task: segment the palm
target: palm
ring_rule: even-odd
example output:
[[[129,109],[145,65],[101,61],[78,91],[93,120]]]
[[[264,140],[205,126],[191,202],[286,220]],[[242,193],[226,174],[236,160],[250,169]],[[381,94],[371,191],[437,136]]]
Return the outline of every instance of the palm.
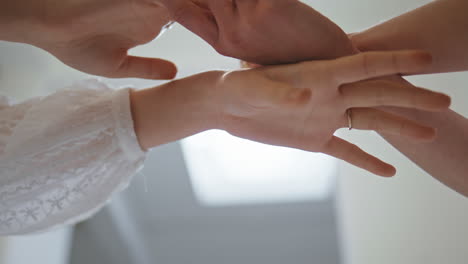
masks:
[[[307,5],[295,0],[284,0],[280,1],[262,0],[255,1],[246,0],[168,0],[166,4],[176,20],[211,44],[221,54],[264,65],[288,63],[307,60],[336,58],[353,53],[353,47],[345,33],[332,22]]]
[[[36,46],[43,47],[67,65],[91,74],[113,77],[170,78],[175,74],[175,68],[172,63],[161,60],[128,56],[127,51],[134,47],[151,41],[159,34],[163,26],[169,22],[169,17],[165,8],[160,5],[140,1],[120,0],[97,0],[89,1],[85,0],[74,6],[62,1],[56,1],[55,5],[48,1],[47,21],[51,34],[39,39]]]

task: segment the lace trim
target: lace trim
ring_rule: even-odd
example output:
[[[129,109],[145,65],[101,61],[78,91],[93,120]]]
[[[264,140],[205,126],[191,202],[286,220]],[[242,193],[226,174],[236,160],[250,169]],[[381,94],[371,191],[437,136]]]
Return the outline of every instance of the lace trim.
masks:
[[[127,187],[133,175],[143,167],[146,152],[139,146],[133,125],[130,108],[129,88],[113,91],[103,84],[95,81],[87,81],[37,101],[39,104],[22,107],[15,106],[4,108],[0,104],[0,111],[12,110],[6,119],[0,119],[0,234],[20,234],[45,230],[59,225],[75,223],[89,217],[103,207],[114,193]],[[24,119],[34,121],[48,117],[33,115],[37,113],[49,113],[45,109],[38,108],[42,102],[47,108],[56,102],[57,109],[67,109],[66,114],[43,127],[47,129],[36,131],[18,131],[18,124]],[[16,143],[10,145],[9,139],[13,136],[18,136],[17,132],[29,133],[26,141],[21,137],[16,137]],[[97,98],[96,104],[82,105]],[[35,123],[25,125],[34,127]],[[7,149],[3,153],[7,141]],[[28,150],[27,154],[20,150]]]

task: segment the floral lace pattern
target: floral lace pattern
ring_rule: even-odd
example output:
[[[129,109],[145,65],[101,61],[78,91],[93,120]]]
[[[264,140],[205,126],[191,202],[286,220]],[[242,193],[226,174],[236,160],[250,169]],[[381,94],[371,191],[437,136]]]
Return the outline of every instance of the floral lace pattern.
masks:
[[[66,224],[72,224],[87,218],[104,206],[112,194],[125,188],[129,183],[133,175],[142,168],[145,156],[138,143],[134,131],[129,102],[129,89],[113,90],[98,81],[86,81],[45,97],[31,99],[22,103],[10,105],[5,98],[0,98],[0,235],[21,234],[42,231]]]

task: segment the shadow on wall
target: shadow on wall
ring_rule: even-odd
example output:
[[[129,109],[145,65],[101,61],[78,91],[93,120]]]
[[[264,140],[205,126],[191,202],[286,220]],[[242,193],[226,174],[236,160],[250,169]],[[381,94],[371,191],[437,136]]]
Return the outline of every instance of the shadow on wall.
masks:
[[[227,264],[249,263],[264,264],[306,264],[315,263],[340,264],[340,256],[336,223],[334,201],[330,199],[319,202],[306,202],[218,207],[201,207],[196,200],[184,162],[180,144],[173,143],[153,150],[148,157],[142,174],[146,176],[148,193],[145,193],[145,181],[142,175],[137,176],[128,190],[113,201],[121,204],[117,210],[113,204],[100,213],[94,218],[78,226],[74,238],[71,264],[92,263],[112,264],[135,263],[144,264],[149,263],[174,264],[179,263],[208,264],[220,263]],[[126,219],[114,216],[123,214],[127,215]],[[124,223],[118,223],[123,219]]]

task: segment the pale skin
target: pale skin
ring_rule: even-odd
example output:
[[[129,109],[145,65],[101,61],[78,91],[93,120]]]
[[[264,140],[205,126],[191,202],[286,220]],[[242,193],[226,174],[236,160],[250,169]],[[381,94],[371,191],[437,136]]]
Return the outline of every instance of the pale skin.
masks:
[[[159,0],[169,11],[173,19],[202,38],[221,54],[253,63],[264,65],[272,65],[298,62],[309,60],[332,59],[352,54],[357,52],[346,34],[334,23],[311,7],[297,0]]]
[[[437,0],[419,8],[372,27],[359,33],[352,34],[351,38],[354,44],[361,50],[367,51],[372,50],[382,50],[421,49],[426,50],[432,54],[433,58],[433,64],[424,72],[429,73],[464,71],[468,70],[468,52],[467,48],[468,38],[468,18],[467,14],[468,6],[468,1],[462,0]]]
[[[451,101],[447,96],[419,88],[394,82],[376,80],[372,78],[399,73],[417,73],[429,66],[431,59],[427,53],[415,51],[380,53],[364,53],[336,60],[307,62],[282,66],[273,66],[254,69],[229,72],[216,71],[204,73],[146,90],[135,91],[132,97],[134,120],[140,143],[143,148],[150,148],[210,129],[222,129],[236,136],[264,143],[301,149],[316,152],[322,152],[338,158],[382,176],[391,176],[395,174],[395,168],[364,152],[356,146],[332,135],[336,130],[347,126],[346,109],[353,108],[354,126],[358,129],[373,129],[418,141],[432,140],[435,135],[433,128],[422,126],[413,121],[370,108],[383,105],[391,105],[417,108],[422,110],[439,111],[446,109]]]
[[[181,23],[209,42],[223,54],[238,57],[259,64],[279,63],[309,59],[318,56],[315,49],[323,38],[328,45],[333,38],[332,46],[337,50],[331,51],[323,48],[319,54],[330,57],[355,53],[357,49],[362,51],[381,50],[421,49],[429,51],[434,57],[434,63],[423,72],[427,73],[459,71],[468,70],[468,17],[465,12],[468,8],[468,0],[440,0],[359,33],[351,35],[354,48],[349,48],[350,39],[342,38],[344,33],[336,29],[332,22],[319,16],[309,7],[305,7],[295,0],[174,0],[167,7],[174,14],[184,14]],[[394,146],[431,175],[449,187],[468,197],[468,122],[466,118],[450,110],[439,113],[430,113],[423,111],[386,107],[381,109],[419,121],[429,126],[437,128],[438,136],[435,141],[421,144],[380,132],[380,134]],[[250,49],[235,49],[238,42],[242,43],[250,39],[256,40],[254,46],[263,54],[269,54],[269,61],[265,62],[263,56],[253,56]],[[294,47],[279,49],[273,43],[283,36],[287,36],[283,40],[286,44],[294,42]],[[242,41],[236,39],[229,41],[229,34],[233,31],[239,34]],[[274,35],[264,27],[274,25],[278,21],[283,21],[274,27]],[[395,75],[391,80],[409,84]],[[262,23],[248,23],[256,20],[260,13]],[[324,37],[322,32],[328,32],[331,36]],[[310,23],[317,18],[321,23]],[[249,30],[242,30],[246,25],[250,26]],[[223,4],[224,9],[214,8]],[[278,18],[278,14],[282,14],[284,20]],[[238,8],[249,5],[250,9]],[[265,9],[275,11],[268,14]],[[261,33],[265,38],[255,36]],[[332,30],[322,31],[324,27]],[[278,7],[282,12],[276,12]],[[208,24],[205,30],[203,24]]]
[[[0,0],[0,39],[31,44],[47,51],[68,65],[78,70],[95,75],[116,78],[132,77],[150,79],[173,79],[178,71],[172,62],[155,58],[128,56],[128,50],[136,46],[150,42],[158,36],[162,27],[171,20],[166,9],[162,5],[155,2],[142,0],[135,1],[127,0],[64,0]]]
[[[434,59],[433,64],[423,72],[430,73],[437,72],[468,71],[468,18],[467,14],[468,6],[468,1],[462,0],[439,0],[388,21],[352,36],[353,41],[360,50],[392,50],[413,48],[426,50],[432,53]],[[388,108],[387,110],[424,123],[429,126],[437,128],[438,136],[434,141],[421,144],[416,144],[402,138],[381,133],[384,138],[394,146],[436,179],[468,198],[468,119],[453,111],[446,111],[438,113],[430,113],[414,110],[395,108]]]
[[[427,53],[414,51],[405,52],[367,53],[336,60],[309,62],[242,71],[226,72],[208,72],[149,89],[131,92],[132,112],[137,136],[142,148],[147,149],[213,128],[220,128],[238,136],[266,143],[326,153],[383,176],[391,176],[396,172],[393,167],[364,152],[357,147],[332,135],[335,130],[347,126],[346,110],[351,109],[355,128],[376,130],[420,141],[433,140],[435,134],[433,129],[409,120],[371,108],[385,105],[407,107],[431,111],[442,111],[448,108],[450,100],[447,96],[396,82],[378,81],[371,78],[394,74],[414,74],[425,70],[431,63],[431,57]],[[130,58],[136,62],[121,68],[129,58],[127,52],[129,48],[148,41],[159,33],[168,16],[153,18],[160,12],[164,13],[165,6],[152,3],[123,0],[109,6],[107,0],[89,2],[84,6],[63,6],[61,2],[47,1],[38,9],[28,9],[24,15],[18,7],[19,1],[6,5],[12,12],[4,11],[1,17],[3,24],[8,26],[0,30],[3,39],[33,44],[49,51],[71,66],[85,71],[112,77],[170,78],[174,75],[172,63],[144,58]],[[330,50],[329,42],[308,49],[309,45],[304,45],[299,49],[283,52],[280,59],[270,60],[276,63],[291,55],[290,63],[309,51],[311,58],[334,57],[355,52],[349,40],[339,28],[312,9],[297,4],[295,0],[277,1],[283,9],[293,14],[300,14],[291,26],[301,23],[300,17],[316,16],[317,32],[328,33],[333,37],[326,39],[343,39]],[[214,42],[218,49],[228,54],[242,58],[249,58],[254,62],[261,62],[268,56],[278,53],[277,46],[266,45],[269,38],[256,39],[264,41],[265,47],[274,47],[269,51],[262,46],[251,49],[236,48],[237,42],[227,37],[232,31],[220,31],[217,39],[224,38],[222,42]],[[141,12],[152,11],[148,16],[155,19],[154,28],[148,34],[138,29],[145,28],[140,16],[128,10],[142,4]],[[236,19],[240,16],[229,16],[230,9],[215,9],[222,13],[218,18]],[[126,13],[121,21],[112,21],[115,17],[115,8]],[[265,5],[259,5],[251,15],[257,15]],[[72,21],[79,21],[79,26],[67,21],[67,17],[73,17]],[[264,51],[257,60],[255,56],[263,47]],[[245,37],[259,33],[251,30]],[[316,43],[318,38],[311,38],[307,41]],[[38,16],[33,10],[45,11]],[[296,100],[289,100],[291,94],[295,94]],[[39,29],[44,38],[35,33]],[[68,15],[56,17],[63,12]],[[299,27],[303,32],[308,27]],[[28,34],[30,27],[35,31]],[[276,7],[266,5],[270,10]],[[56,3],[50,7],[45,4]],[[329,54],[319,55],[321,51]],[[159,65],[165,70],[160,72]],[[18,16],[23,19],[15,21]]]

